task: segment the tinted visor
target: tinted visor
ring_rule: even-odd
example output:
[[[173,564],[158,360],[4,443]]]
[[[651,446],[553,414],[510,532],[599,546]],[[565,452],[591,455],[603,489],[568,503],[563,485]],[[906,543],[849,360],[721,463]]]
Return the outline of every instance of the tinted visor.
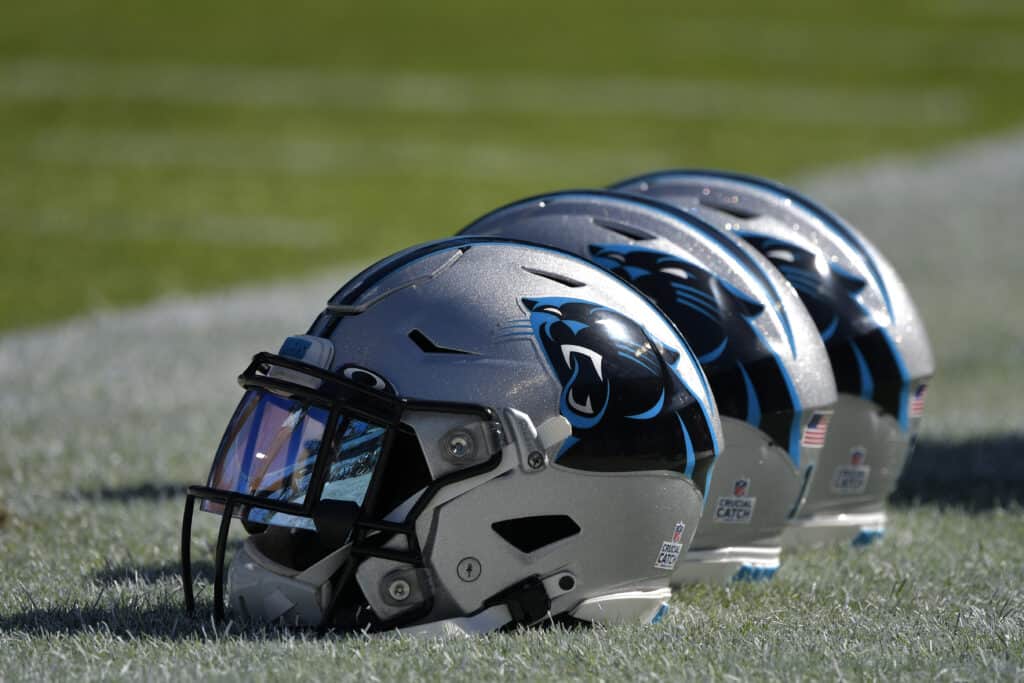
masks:
[[[382,452],[387,428],[349,415],[307,399],[278,395],[262,389],[250,388],[243,397],[227,429],[215,459],[207,487],[248,497],[295,507],[296,514],[308,509],[307,498],[342,500],[362,505]],[[256,500],[244,512],[246,519],[253,522],[282,526],[313,528],[311,518],[258,508]],[[221,504],[206,499],[201,508],[215,513],[223,509]]]

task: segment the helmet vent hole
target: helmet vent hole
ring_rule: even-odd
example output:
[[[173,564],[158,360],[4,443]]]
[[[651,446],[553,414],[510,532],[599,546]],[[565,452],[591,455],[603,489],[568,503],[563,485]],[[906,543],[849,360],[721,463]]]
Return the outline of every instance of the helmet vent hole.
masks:
[[[523,270],[534,275],[545,278],[566,286],[574,288],[585,286],[585,283],[576,280],[564,275],[527,267],[522,265]]]
[[[606,219],[593,218],[592,221],[597,225],[618,234],[633,240],[640,241],[652,240],[655,236],[650,233],[634,227],[618,222]]]
[[[413,329],[408,334],[409,339],[413,341],[423,353],[444,354],[467,355],[477,355],[474,352],[438,345],[419,329]]]
[[[702,197],[700,200],[700,204],[707,207],[730,215],[743,220],[747,220],[756,218],[761,214],[746,210],[734,205],[729,204],[706,199]]]
[[[492,529],[508,543],[524,553],[531,553],[541,548],[579,533],[581,529],[573,519],[566,515],[541,515],[510,519],[492,523]]]

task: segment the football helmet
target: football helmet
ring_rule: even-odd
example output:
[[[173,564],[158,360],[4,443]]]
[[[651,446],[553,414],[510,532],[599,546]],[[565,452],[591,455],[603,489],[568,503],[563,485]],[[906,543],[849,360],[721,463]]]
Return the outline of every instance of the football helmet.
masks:
[[[288,338],[277,354],[259,353],[239,379],[245,392],[221,442],[206,485],[189,488],[181,537],[186,607],[192,611],[191,527],[195,501],[222,518],[215,552],[214,615],[222,619],[228,529],[237,516],[249,534],[227,568],[229,606],[241,617],[337,629],[482,632],[559,617],[591,622],[650,621],[662,613],[672,570],[697,529],[704,488],[721,439],[718,415],[701,368],[669,321],[633,289],[581,259],[539,247],[479,238],[456,238],[410,248],[371,266],[336,292],[306,334]]]
[[[794,291],[766,258],[749,245],[693,216],[666,205],[635,197],[602,191],[573,191],[544,195],[517,202],[486,215],[467,227],[461,234],[514,238],[569,251],[620,277],[651,299],[673,322],[694,351],[707,376],[723,422],[724,449],[716,464],[701,522],[689,552],[674,573],[674,583],[735,578],[768,578],[779,568],[782,534],[787,520],[800,508],[805,486],[823,441],[820,437],[837,397],[828,357],[813,322]]]
[[[827,439],[803,509],[787,531],[787,544],[799,545],[837,538],[851,538],[855,544],[869,543],[884,533],[886,519],[885,506],[911,451],[921,422],[927,385],[934,372],[934,360],[925,328],[906,288],[891,265],[863,235],[830,211],[790,189],[761,178],[721,172],[696,170],[657,173],[616,184],[616,188],[669,202],[717,222],[764,253],[793,284],[814,319],[825,342],[835,374],[839,397]]]

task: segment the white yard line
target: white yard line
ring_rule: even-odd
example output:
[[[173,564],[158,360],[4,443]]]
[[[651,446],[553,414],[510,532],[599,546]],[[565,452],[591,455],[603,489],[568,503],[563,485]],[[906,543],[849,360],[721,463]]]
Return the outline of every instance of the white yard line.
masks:
[[[354,273],[350,267],[296,283],[245,288],[200,298],[167,299],[135,310],[98,313],[42,329],[11,334],[0,339],[0,491],[15,496],[24,489],[23,505],[34,507],[46,504],[27,492],[40,481],[61,477],[65,489],[93,476],[108,481],[141,476],[172,477],[173,464],[187,458],[190,479],[202,477],[219,434],[241,392],[234,380],[256,350],[276,350],[285,335],[303,332],[335,289]]]
[[[317,68],[269,68],[160,64],[143,65],[25,60],[0,64],[0,101],[44,101],[111,100],[223,106],[270,107],[314,107],[319,110],[376,111],[446,114],[529,114],[598,117],[627,114],[673,119],[753,119],[813,125],[867,125],[890,128],[959,125],[970,118],[974,109],[969,93],[952,86],[909,90],[904,88],[877,88],[860,90],[762,81],[739,81],[655,79],[627,75],[599,78],[555,75],[422,73],[333,71]]]
[[[194,131],[139,131],[133,132],[76,128],[55,128],[39,132],[27,147],[26,156],[37,161],[95,167],[120,166],[143,169],[180,167],[295,175],[348,175],[361,178],[376,172],[392,174],[404,167],[420,169],[433,164],[444,176],[476,176],[481,173],[511,174],[554,165],[612,169],[621,168],[625,156],[635,165],[657,165],[679,155],[681,149],[627,151],[618,146],[584,149],[565,146],[484,143],[461,140],[440,141],[405,135],[397,139],[362,136],[354,138],[295,136],[271,140],[254,134],[212,134]]]

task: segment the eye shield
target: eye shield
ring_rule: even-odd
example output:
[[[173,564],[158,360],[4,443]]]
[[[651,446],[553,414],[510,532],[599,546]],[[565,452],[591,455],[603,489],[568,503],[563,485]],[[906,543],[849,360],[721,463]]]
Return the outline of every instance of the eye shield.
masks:
[[[345,501],[361,505],[379,459],[387,428],[307,400],[277,395],[261,389],[248,389],[230,423],[214,462],[208,483],[209,488],[235,493],[241,496],[296,506],[296,512],[301,512],[318,469],[318,460],[327,457],[326,474],[321,483],[320,499]],[[253,507],[242,515],[243,520],[253,523],[314,529],[313,520]],[[207,499],[200,509],[222,513],[222,506]]]
[[[411,400],[382,389],[386,383],[364,381],[366,372],[336,374],[303,360],[260,352],[238,379],[245,391],[221,441],[205,486],[189,486],[183,518],[181,556],[186,610],[192,614],[195,605],[191,561],[191,528],[196,499],[204,510],[222,515],[215,552],[214,618],[224,618],[224,582],[226,545],[232,518],[238,517],[249,532],[258,533],[269,527],[285,527],[314,533],[330,550],[349,544],[351,559],[331,577],[334,597],[350,582],[359,561],[366,557],[381,557],[421,567],[423,562],[414,527],[417,516],[441,486],[490,470],[500,462],[503,434],[491,410],[477,405]],[[425,414],[448,416],[448,420],[462,425],[450,442],[468,444],[477,454],[462,459],[461,467],[440,473],[428,465],[416,435],[408,425]],[[332,617],[333,602],[323,615],[325,623]],[[394,515],[395,508],[406,502],[404,515]],[[311,360],[328,365],[328,357]],[[291,338],[281,350],[287,354]]]

